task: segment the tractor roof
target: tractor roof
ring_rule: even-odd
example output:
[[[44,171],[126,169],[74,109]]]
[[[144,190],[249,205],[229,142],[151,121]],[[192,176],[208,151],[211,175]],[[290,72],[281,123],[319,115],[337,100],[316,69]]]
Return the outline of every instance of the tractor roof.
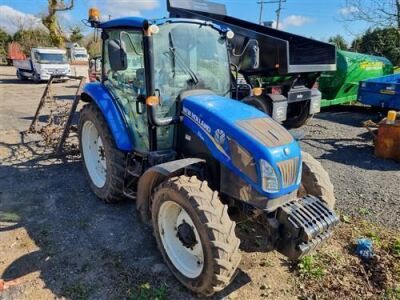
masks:
[[[124,18],[119,18],[104,22],[100,23],[100,28],[104,29],[113,28],[121,28],[125,27],[138,28],[142,28],[146,20],[147,20],[154,24],[161,25],[165,23],[190,23],[207,24],[213,27],[219,31],[227,31],[228,28],[223,27],[209,21],[199,20],[194,19],[176,18],[165,18],[150,20],[140,17],[122,17]]]

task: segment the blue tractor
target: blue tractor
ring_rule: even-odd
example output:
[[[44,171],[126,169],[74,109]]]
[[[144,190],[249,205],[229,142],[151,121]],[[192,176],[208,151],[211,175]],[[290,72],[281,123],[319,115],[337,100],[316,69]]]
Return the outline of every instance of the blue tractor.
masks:
[[[302,152],[297,142],[289,132],[267,115],[253,107],[230,98],[233,89],[228,49],[233,32],[207,21],[172,18],[149,20],[137,17],[129,17],[100,22],[98,10],[91,9],[90,24],[101,31],[102,47],[102,67],[100,81],[86,84],[80,98],[87,103],[80,113],[79,131],[80,147],[86,172],[91,188],[97,197],[109,203],[120,201],[125,198],[134,199],[143,221],[152,223],[157,244],[168,267],[181,283],[194,292],[208,296],[226,287],[236,273],[240,260],[239,240],[235,233],[235,223],[228,214],[228,207],[242,208],[244,212],[265,216],[267,237],[271,246],[292,259],[299,258],[315,248],[332,234],[332,229],[339,221],[333,210],[334,203],[333,188],[326,173],[318,162]]]

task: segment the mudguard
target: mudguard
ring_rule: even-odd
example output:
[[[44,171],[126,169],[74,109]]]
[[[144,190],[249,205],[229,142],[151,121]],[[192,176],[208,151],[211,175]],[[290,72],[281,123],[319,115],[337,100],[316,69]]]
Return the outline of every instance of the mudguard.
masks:
[[[159,185],[163,181],[167,178],[178,174],[178,172],[182,170],[191,165],[206,162],[202,159],[194,158],[186,158],[157,165],[148,169],[140,178],[138,184],[136,203],[136,206],[140,213],[141,217],[144,222],[148,222],[150,219],[149,205],[151,193],[155,186]]]
[[[98,107],[101,111],[108,125],[115,142],[118,149],[124,151],[133,151],[133,144],[129,134],[129,131],[125,121],[115,101],[112,96],[107,89],[102,83],[98,82],[93,82],[85,85],[83,89],[81,99],[86,102],[94,101]]]

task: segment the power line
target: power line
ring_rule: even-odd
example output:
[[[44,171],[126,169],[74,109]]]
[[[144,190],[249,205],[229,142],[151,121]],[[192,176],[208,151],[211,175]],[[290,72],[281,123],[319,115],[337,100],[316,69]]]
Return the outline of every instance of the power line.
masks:
[[[284,3],[287,1],[285,0],[274,0],[272,1],[258,1],[257,4],[260,4],[260,11],[259,20],[259,24],[263,25],[262,17],[263,19],[263,8],[264,4],[278,4],[278,7],[276,11],[276,28],[277,30],[279,25],[280,19],[280,14],[282,9],[282,3]]]

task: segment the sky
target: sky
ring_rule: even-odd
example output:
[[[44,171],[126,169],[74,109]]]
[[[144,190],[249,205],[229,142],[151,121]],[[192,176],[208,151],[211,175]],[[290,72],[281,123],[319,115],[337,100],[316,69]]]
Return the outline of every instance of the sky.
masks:
[[[343,18],[357,8],[345,6],[345,0],[285,0],[281,14],[280,29],[307,37],[311,37],[318,40],[327,41],[330,36],[341,34],[349,42],[368,28],[368,24],[360,22],[342,22]],[[167,17],[166,0],[75,0],[75,6],[73,10],[59,13],[59,18],[63,27],[68,28],[77,24],[82,25],[81,20],[87,18],[88,9],[93,6],[99,8],[103,16],[115,18],[122,16],[142,16],[148,18]],[[19,23],[40,26],[40,15],[46,12],[48,0],[0,0],[0,27],[12,33],[17,29]],[[226,4],[228,15],[257,23],[259,19],[260,6],[257,0],[214,0],[212,1]],[[263,21],[274,21],[276,17],[275,11],[277,7],[276,3],[264,4]],[[63,0],[67,3],[72,0]]]

